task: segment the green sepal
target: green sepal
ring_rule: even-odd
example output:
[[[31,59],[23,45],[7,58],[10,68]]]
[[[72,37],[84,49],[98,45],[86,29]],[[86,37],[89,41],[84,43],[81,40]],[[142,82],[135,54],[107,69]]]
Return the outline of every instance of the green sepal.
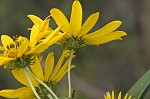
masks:
[[[128,92],[129,97],[131,95],[132,96],[131,99],[145,99],[146,96],[150,89],[150,70],[148,70],[138,81],[134,84]]]

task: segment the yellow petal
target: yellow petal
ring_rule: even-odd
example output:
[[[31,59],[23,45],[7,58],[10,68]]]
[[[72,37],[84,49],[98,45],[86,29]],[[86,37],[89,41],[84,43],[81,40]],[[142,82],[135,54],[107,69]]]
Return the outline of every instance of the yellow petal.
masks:
[[[30,39],[30,47],[33,48],[34,48],[36,43],[37,43],[37,39],[35,38],[39,35],[40,29],[39,31],[40,26],[38,25],[33,25],[32,30],[31,28]]]
[[[68,51],[67,50],[63,52],[62,55],[58,61],[54,70],[50,78],[50,79],[54,78],[56,74],[57,74],[61,67],[65,57],[66,57],[66,54],[68,57]]]
[[[49,46],[55,43],[60,40],[61,40],[61,39],[65,34],[66,33],[61,33],[63,34],[58,34],[60,35],[56,36],[48,42],[48,44]]]
[[[91,40],[91,38],[87,38],[87,40],[86,38],[87,44],[94,45],[98,45],[103,44],[109,42],[113,40],[122,40],[121,37],[126,35],[127,34],[123,31],[116,31],[111,33],[110,33],[106,35],[101,36],[103,37],[99,36],[93,36]]]
[[[121,92],[119,92],[118,99],[121,99]]]
[[[1,46],[0,45],[0,50],[5,50],[5,48]]]
[[[8,98],[18,98],[16,97],[12,97],[12,95],[15,90],[9,89],[5,90],[1,90],[0,92],[0,96]]]
[[[14,44],[15,46],[14,40],[13,42],[13,38],[12,40],[9,36],[5,35],[2,35],[1,38],[2,43],[5,49],[8,50],[9,50],[8,46],[11,44]]]
[[[77,36],[80,37],[84,35],[89,32],[96,23],[99,17],[99,12],[98,12],[96,13],[95,13],[90,16],[89,17],[85,22],[81,28],[81,29],[78,34]]]
[[[49,26],[49,21],[51,20],[47,18],[51,17],[49,16],[42,22],[40,30],[42,32],[46,31],[50,28],[51,29]]]
[[[63,76],[64,78],[64,76],[68,71],[68,69],[66,69],[57,79],[55,82],[55,83],[59,82],[62,78]],[[75,65],[71,65],[71,68],[70,69],[77,67]]]
[[[48,35],[48,37],[47,37],[40,44],[36,45],[36,47],[34,48],[33,49],[25,54],[31,54],[31,53],[40,53],[46,50],[50,45],[52,42],[49,41],[54,38],[54,35],[56,35],[59,32],[62,26],[59,27],[55,29],[52,33],[50,33],[50,35]],[[54,41],[58,41],[61,38],[59,37],[59,39],[58,38],[57,39],[54,39],[54,41],[53,41],[55,43]],[[65,34],[60,34],[60,36]],[[58,35],[59,36],[59,35]]]
[[[38,45],[30,51],[26,53],[26,55],[33,54],[37,54],[41,53],[47,49],[49,47],[47,43],[43,43]]]
[[[31,64],[30,67],[32,71],[40,80],[44,81],[44,77],[42,67],[41,67],[39,59],[36,57],[35,58],[35,62],[32,66]]]
[[[29,87],[22,87],[17,89],[16,89],[11,96],[11,97],[20,98],[27,96],[29,97],[33,96],[33,93],[31,88]]]
[[[81,28],[82,22],[82,7],[79,1],[77,0],[76,0],[73,2],[71,16],[70,20],[70,24],[72,29],[72,33],[74,37],[76,37],[78,33]]]
[[[54,62],[54,53],[52,52],[53,53],[49,53],[46,59],[45,63],[44,74],[45,78],[45,82],[47,82],[48,81],[51,74],[53,70]]]
[[[114,91],[112,91],[112,99],[114,99],[115,98]]]
[[[5,64],[10,61],[15,60],[15,58],[10,58],[2,56],[0,56],[0,66],[4,64]]]
[[[102,36],[106,34],[110,33],[116,30],[122,23],[121,21],[114,21],[112,22],[111,22],[106,25],[102,28],[94,32],[88,34],[83,37],[83,39],[89,38],[93,38],[93,36]]]
[[[51,32],[52,34],[52,31],[47,30],[49,31],[45,31],[43,32],[38,34],[36,38],[38,40],[36,41],[40,41],[42,38],[46,38]]]
[[[13,76],[14,74],[15,79],[16,79],[21,83],[29,87],[30,85],[29,84],[26,76],[23,69],[16,69],[12,70],[12,72]],[[32,75],[28,73],[30,78],[33,85],[33,86],[38,87],[39,85],[39,83],[34,79]]]
[[[70,59],[68,58],[64,64],[55,76],[56,77],[51,78],[55,81],[57,79],[64,73],[68,66],[69,62]]]
[[[35,25],[40,24],[42,24],[43,20],[38,17],[34,15],[28,15],[27,17],[31,19],[31,20]]]
[[[23,53],[24,54],[28,47],[29,43],[28,39],[24,37],[20,37],[19,40],[20,38],[22,42],[18,48],[18,57],[22,57]]]
[[[66,32],[69,34],[71,31],[71,27],[66,17],[65,16],[59,9],[53,8],[54,9],[50,10],[50,13],[54,19],[57,25],[60,26],[65,25],[61,28],[63,32]],[[68,33],[68,32],[69,32],[69,33]]]

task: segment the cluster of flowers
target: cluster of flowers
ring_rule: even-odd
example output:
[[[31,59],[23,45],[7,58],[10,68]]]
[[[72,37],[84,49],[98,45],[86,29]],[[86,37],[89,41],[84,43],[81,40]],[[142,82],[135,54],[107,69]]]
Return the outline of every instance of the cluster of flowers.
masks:
[[[31,29],[29,27],[30,33],[30,39],[22,36],[18,36],[12,38],[6,35],[1,35],[1,41],[3,46],[0,46],[0,50],[3,52],[0,56],[0,65],[7,69],[11,70],[13,75],[18,81],[24,85],[23,87],[16,89],[9,89],[0,91],[0,96],[8,98],[31,99],[61,99],[54,92],[56,88],[57,84],[66,73],[68,73],[68,81],[69,91],[68,89],[69,95],[64,99],[69,99],[73,98],[72,96],[70,74],[70,69],[75,68],[75,66],[70,64],[75,52],[88,45],[98,45],[103,44],[109,42],[113,40],[122,40],[121,37],[127,34],[123,31],[115,31],[122,23],[121,21],[113,21],[109,23],[95,32],[89,33],[89,32],[96,23],[99,17],[99,12],[90,15],[82,26],[82,7],[79,1],[75,0],[73,3],[71,12],[70,23],[62,12],[58,8],[54,8],[50,10],[50,14],[44,21],[38,17],[34,15],[28,15],[28,16],[34,24]],[[42,59],[42,53],[49,47],[54,44],[57,44],[65,47],[63,52],[55,67],[54,64],[54,52],[49,53],[46,59],[44,70],[40,63]],[[52,29],[49,25],[50,18],[53,18],[58,26],[56,29]],[[111,95],[108,91],[104,97],[106,99],[114,99],[114,90]],[[127,94],[123,99],[131,99]],[[118,99],[121,99],[121,92],[118,96]]]

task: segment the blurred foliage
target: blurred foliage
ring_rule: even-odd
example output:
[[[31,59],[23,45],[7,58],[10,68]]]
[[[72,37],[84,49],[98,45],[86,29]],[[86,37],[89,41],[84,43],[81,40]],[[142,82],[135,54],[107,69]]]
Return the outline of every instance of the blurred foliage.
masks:
[[[80,0],[83,8],[83,23],[89,15],[96,12],[100,12],[100,18],[96,25],[92,31],[98,29],[108,23],[114,20],[121,20],[123,23],[119,30],[124,30],[128,35],[124,37],[122,41],[115,41],[99,46],[89,46],[76,53],[76,58],[74,59],[74,63],[78,67],[73,71],[72,77],[73,87],[76,91],[76,99],[102,99],[104,93],[109,90],[114,90],[118,92],[122,90],[124,95],[134,83],[149,69],[150,60],[150,32],[149,34],[150,28],[150,11],[149,13],[150,5],[149,7],[150,1],[148,0]],[[66,14],[69,19],[72,4],[73,0],[0,0],[0,35],[5,34],[13,36],[14,35],[21,35],[29,37],[29,33],[30,33],[27,29],[32,26],[32,23],[27,17],[28,14],[33,14],[38,16],[42,18],[42,19],[46,18],[49,14],[49,10],[54,7],[58,8]],[[21,85],[15,81],[11,74],[10,70],[4,70],[1,66],[0,71],[0,89],[12,88],[16,88]],[[62,48],[57,46],[53,46],[55,47],[48,49],[44,55],[45,58],[46,53],[51,51],[55,51],[56,56],[60,55]],[[61,87],[60,85],[60,90],[64,90],[64,87],[67,88],[67,84],[63,83]],[[52,19],[51,24],[55,29],[56,26]],[[68,83],[65,78],[62,82]],[[58,91],[59,95],[61,93]]]

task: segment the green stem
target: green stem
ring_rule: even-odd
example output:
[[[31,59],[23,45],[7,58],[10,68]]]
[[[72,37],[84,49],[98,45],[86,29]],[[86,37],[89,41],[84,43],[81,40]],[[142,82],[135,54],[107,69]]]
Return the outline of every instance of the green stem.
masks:
[[[36,91],[33,85],[27,72],[27,68],[25,68],[23,69],[28,81],[33,92],[37,99],[41,99],[37,92]]]
[[[73,55],[75,51],[73,50],[71,50],[69,61],[68,68],[68,85],[69,89],[68,98],[71,98],[71,91],[72,93],[71,88],[71,77],[70,72],[71,64],[73,57]]]
[[[33,72],[31,72],[31,71],[27,66],[27,70],[33,75],[36,80],[48,90],[52,95],[55,99],[59,99],[55,94],[46,84],[33,74]]]
[[[50,99],[54,99],[51,94],[47,94],[47,97]]]

